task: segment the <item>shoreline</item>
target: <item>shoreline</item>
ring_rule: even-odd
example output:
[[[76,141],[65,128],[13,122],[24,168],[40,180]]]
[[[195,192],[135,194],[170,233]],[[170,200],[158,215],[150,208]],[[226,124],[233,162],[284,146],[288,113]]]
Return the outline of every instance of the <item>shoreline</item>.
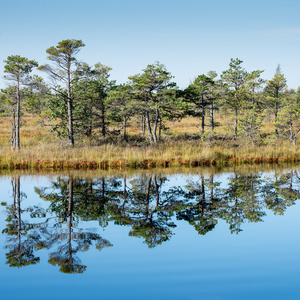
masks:
[[[57,159],[49,160],[34,160],[30,159],[26,160],[14,161],[5,162],[0,158],[0,169],[3,170],[132,170],[139,170],[158,168],[166,169],[169,168],[184,167],[188,168],[205,167],[225,167],[247,165],[268,165],[295,164],[300,162],[300,156],[257,157],[240,157],[236,156],[234,157],[229,157],[225,159],[205,159],[193,160],[178,158],[169,160],[157,159],[158,160],[150,159],[131,161],[123,159],[95,161],[93,160],[55,160]]]

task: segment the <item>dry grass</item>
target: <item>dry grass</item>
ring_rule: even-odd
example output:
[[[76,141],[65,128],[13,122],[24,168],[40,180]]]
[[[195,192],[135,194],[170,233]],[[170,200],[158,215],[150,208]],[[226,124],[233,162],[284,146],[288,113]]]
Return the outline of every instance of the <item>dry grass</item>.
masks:
[[[200,141],[197,137],[199,120],[192,118],[187,118],[179,122],[169,124],[170,131],[164,142],[154,146],[125,144],[121,143],[114,144],[110,143],[99,146],[89,146],[83,145],[69,148],[65,142],[59,142],[53,133],[48,132],[48,127],[37,126],[35,118],[24,117],[24,125],[21,129],[21,151],[12,151],[9,144],[10,130],[10,118],[0,118],[0,142],[1,146],[0,163],[0,168],[5,169],[67,169],[130,168],[143,168],[177,166],[225,166],[249,163],[250,164],[287,162],[295,162],[300,160],[300,150],[296,147],[291,146],[291,143],[284,141],[271,141],[267,144],[252,146],[242,140],[235,142],[228,139],[228,132],[221,126],[216,128],[216,134],[222,138],[215,142]],[[227,119],[217,116],[217,121],[226,126]],[[138,133],[138,128],[132,126],[130,133]],[[184,137],[190,135],[195,135],[195,140]],[[267,131],[272,131],[272,127],[268,125]]]

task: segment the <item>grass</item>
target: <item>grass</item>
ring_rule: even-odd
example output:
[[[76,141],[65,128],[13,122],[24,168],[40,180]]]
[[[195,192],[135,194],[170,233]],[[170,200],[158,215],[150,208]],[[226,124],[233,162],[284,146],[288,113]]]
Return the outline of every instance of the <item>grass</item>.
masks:
[[[298,147],[294,147],[288,141],[271,139],[267,143],[263,143],[253,146],[242,139],[236,142],[230,139],[230,132],[222,127],[216,128],[218,140],[212,142],[199,140],[198,120],[194,118],[186,118],[180,122],[170,123],[168,134],[164,136],[164,141],[152,146],[142,143],[128,143],[121,142],[111,143],[95,146],[88,146],[83,143],[72,148],[68,147],[65,141],[58,141],[53,133],[49,132],[48,127],[36,125],[36,119],[26,116],[21,131],[21,151],[11,151],[9,141],[11,124],[9,118],[0,118],[0,142],[1,146],[0,161],[0,169],[7,169],[106,169],[111,168],[115,169],[138,168],[193,166],[216,166],[220,167],[243,164],[251,164],[270,163],[274,164],[300,161],[300,151]],[[138,127],[131,127],[129,131],[132,141],[138,131]],[[271,132],[273,128],[269,125],[265,127],[266,134]],[[227,120],[219,118],[218,122],[226,125]]]

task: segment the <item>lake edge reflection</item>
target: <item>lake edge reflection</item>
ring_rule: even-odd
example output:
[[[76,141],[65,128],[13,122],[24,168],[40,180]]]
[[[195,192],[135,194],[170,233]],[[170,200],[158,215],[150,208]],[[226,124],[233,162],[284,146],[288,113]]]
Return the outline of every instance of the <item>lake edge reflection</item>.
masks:
[[[170,240],[174,234],[177,222],[185,222],[194,228],[199,235],[205,235],[214,230],[220,220],[224,220],[232,234],[238,234],[242,231],[244,222],[262,222],[266,216],[266,210],[270,210],[276,215],[283,215],[287,209],[295,204],[300,197],[300,178],[297,168],[285,170],[275,170],[267,174],[261,171],[249,173],[234,167],[233,171],[217,175],[211,172],[188,175],[175,175],[169,176],[148,171],[131,177],[112,175],[108,177],[100,176],[94,178],[84,177],[72,172],[51,177],[51,186],[34,186],[34,194],[45,204],[41,207],[37,204],[26,206],[26,195],[22,190],[22,175],[14,174],[11,178],[11,201],[1,202],[6,214],[5,227],[2,232],[6,237],[5,248],[6,264],[12,267],[22,267],[40,263],[39,250],[45,249],[48,253],[48,263],[59,268],[60,272],[72,274],[85,272],[87,268],[79,257],[81,252],[94,248],[98,250],[113,247],[111,242],[97,233],[97,230],[89,230],[81,225],[90,221],[97,221],[100,227],[104,228],[112,223],[116,226],[126,226],[130,228],[129,236],[141,238],[149,248],[154,248]],[[180,180],[187,179],[179,186]]]

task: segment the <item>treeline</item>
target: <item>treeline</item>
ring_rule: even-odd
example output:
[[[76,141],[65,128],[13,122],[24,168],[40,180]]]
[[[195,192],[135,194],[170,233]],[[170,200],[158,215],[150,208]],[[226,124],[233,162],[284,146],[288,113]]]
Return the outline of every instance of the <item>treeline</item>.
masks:
[[[272,116],[271,123],[274,127],[274,137],[288,139],[295,145],[300,129],[300,90],[288,89],[284,75],[278,65],[273,79],[265,80],[261,77],[263,70],[246,71],[243,67],[240,59],[231,59],[229,66],[219,77],[215,70],[198,76],[183,91],[172,81],[173,77],[163,64],[156,62],[147,66],[141,73],[129,76],[127,83],[117,85],[115,80],[110,79],[111,68],[100,63],[91,66],[84,62],[79,62],[76,57],[81,48],[85,46],[82,40],[62,40],[46,50],[49,64],[38,66],[37,62],[18,55],[8,56],[4,63],[5,79],[10,82],[9,87],[0,91],[2,115],[12,114],[12,122],[11,145],[13,149],[20,149],[20,122],[21,110],[40,116],[45,124],[50,126],[60,138],[66,138],[71,146],[78,142],[86,139],[94,143],[108,136],[112,137],[121,136],[124,141],[128,142],[129,138],[127,133],[128,127],[133,121],[140,126],[141,136],[151,144],[155,144],[162,139],[162,133],[167,130],[166,123],[173,120],[179,120],[184,117],[191,116],[199,118],[199,139],[204,140],[213,140],[218,138],[215,129],[219,125],[215,117],[216,112],[233,118],[232,139],[236,140],[239,136],[245,137],[253,144],[261,142],[268,135],[261,131],[267,116]],[[48,75],[47,83],[39,76],[30,74],[35,67]]]

